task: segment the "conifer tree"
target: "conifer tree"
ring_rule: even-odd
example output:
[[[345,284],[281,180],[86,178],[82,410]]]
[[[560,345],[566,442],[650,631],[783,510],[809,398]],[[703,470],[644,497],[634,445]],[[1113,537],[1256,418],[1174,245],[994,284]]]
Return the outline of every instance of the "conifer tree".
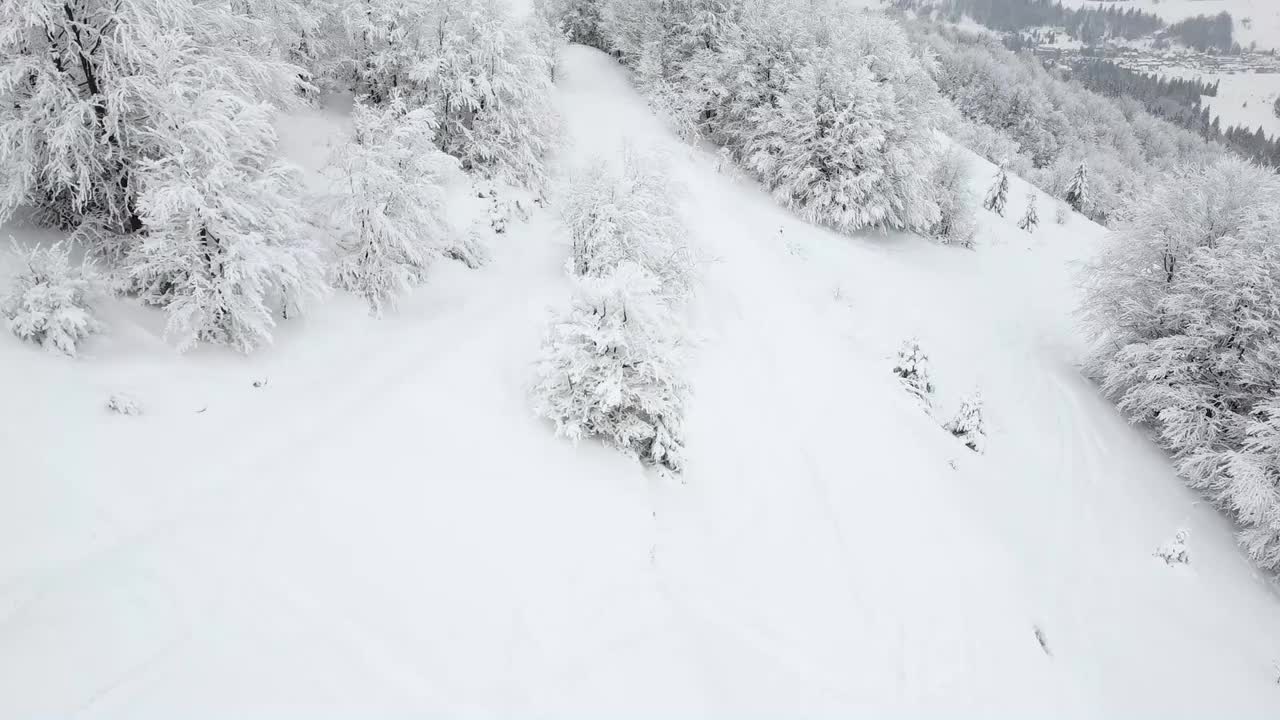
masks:
[[[1037,199],[1034,191],[1030,191],[1027,197],[1027,205],[1025,213],[1023,217],[1018,224],[1019,228],[1029,233],[1033,233],[1038,226],[1039,221],[1036,204]]]
[[[982,453],[985,448],[985,426],[983,414],[983,405],[980,393],[976,390],[971,394],[965,397],[957,414],[945,427],[950,433],[961,440],[968,447],[975,452]]]
[[[929,357],[920,346],[918,340],[913,338],[905,341],[899,350],[897,361],[893,369],[894,374],[898,376],[905,389],[916,398],[927,408],[932,407],[932,395],[935,389],[930,377],[929,364]]]
[[[1002,164],[998,169],[995,180],[984,201],[984,209],[995,212],[1000,216],[1004,216],[1009,186],[1009,181],[1005,168]]]
[[[1088,172],[1086,163],[1082,160],[1068,187],[1064,198],[1076,213],[1083,213],[1089,202],[1089,193]]]

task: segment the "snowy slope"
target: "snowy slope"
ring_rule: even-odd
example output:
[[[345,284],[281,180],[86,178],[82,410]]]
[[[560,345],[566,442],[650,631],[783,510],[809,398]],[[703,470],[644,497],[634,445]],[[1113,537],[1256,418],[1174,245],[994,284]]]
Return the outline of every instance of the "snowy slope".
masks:
[[[565,444],[529,412],[527,388],[549,308],[567,300],[566,243],[546,212],[501,238],[484,270],[445,267],[394,316],[374,322],[353,299],[338,297],[279,333],[274,347],[246,358],[209,348],[179,358],[159,340],[160,318],[118,301],[108,311],[112,333],[89,344],[83,360],[66,361],[0,337],[0,456],[0,717],[146,717],[466,715],[693,716],[882,714],[1275,717],[1280,708],[1272,662],[1280,659],[1280,601],[1235,548],[1227,524],[1180,486],[1163,457],[1077,376],[1078,339],[1070,328],[1075,264],[1093,251],[1102,230],[1079,217],[1056,227],[1049,199],[1040,197],[1041,231],[1030,237],[1014,227],[1027,187],[1015,179],[1006,220],[985,214],[978,252],[940,247],[903,235],[844,238],[795,221],[746,180],[716,173],[713,154],[680,146],[646,110],[619,68],[597,51],[569,48],[559,91],[569,133],[566,169],[629,144],[668,151],[703,262],[691,314],[697,336],[684,484],[656,478],[603,446]],[[945,419],[971,387],[982,388],[992,426],[987,455],[973,455],[912,403],[889,372],[895,348],[913,334],[931,351]],[[289,150],[315,169],[339,119],[300,115]],[[1150,554],[1180,527],[1190,529],[1191,566],[1169,568]],[[118,390],[132,392],[146,412],[136,419],[108,415],[101,404]],[[986,190],[992,167],[974,159],[974,191]]]

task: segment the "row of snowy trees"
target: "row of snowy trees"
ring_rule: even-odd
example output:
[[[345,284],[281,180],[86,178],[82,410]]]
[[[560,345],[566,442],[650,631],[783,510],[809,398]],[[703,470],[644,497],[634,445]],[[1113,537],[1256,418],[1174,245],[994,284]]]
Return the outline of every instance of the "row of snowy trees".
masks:
[[[559,206],[573,246],[568,268],[575,281],[571,306],[554,319],[543,348],[534,395],[536,413],[555,421],[558,433],[576,441],[583,437],[598,437],[646,462],[677,473],[684,467],[683,415],[689,391],[684,376],[684,340],[682,310],[690,291],[694,267],[668,171],[658,157],[626,151],[618,169],[599,161],[570,181]]]
[[[1280,570],[1280,244],[1280,181],[1274,172],[1235,160],[1223,160],[1205,169],[1182,172],[1157,187],[1133,210],[1131,220],[1120,228],[1087,276],[1086,316],[1097,347],[1087,367],[1130,420],[1152,426],[1160,443],[1172,452],[1186,481],[1239,521],[1243,545],[1262,567]]]
[[[935,132],[944,107],[930,74],[933,61],[913,49],[896,22],[855,9],[842,0],[550,0],[552,16],[574,28],[573,37],[611,51],[634,71],[637,83],[658,109],[686,134],[706,138],[726,149],[734,160],[757,177],[783,203],[807,219],[847,232],[867,227],[907,228],[966,243],[973,237],[956,157],[940,163],[941,147]]]
[[[540,190],[547,178],[546,158],[558,135],[549,90],[558,35],[539,15],[517,20],[499,0],[33,0],[0,3],[0,167],[0,223],[27,207],[34,221],[61,227],[110,273],[111,288],[167,310],[169,332],[184,348],[208,340],[247,350],[268,340],[277,318],[300,310],[326,289],[327,255],[337,250],[334,282],[368,299],[375,312],[412,281],[419,280],[431,256],[474,255],[443,226],[442,185],[451,163],[477,175]],[[338,161],[345,189],[324,204],[336,210],[326,221],[304,189],[298,171],[280,161],[273,119],[276,109],[306,101],[324,88],[352,89],[363,98],[356,112],[356,136]],[[318,229],[330,224],[342,237],[338,247],[328,247]]]

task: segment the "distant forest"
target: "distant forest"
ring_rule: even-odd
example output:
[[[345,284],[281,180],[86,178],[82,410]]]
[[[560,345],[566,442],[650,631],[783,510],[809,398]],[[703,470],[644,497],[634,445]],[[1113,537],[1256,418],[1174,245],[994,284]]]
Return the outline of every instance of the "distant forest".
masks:
[[[1195,80],[1171,78],[1127,69],[1107,60],[1085,56],[1066,59],[1043,59],[1049,70],[1065,61],[1070,66],[1070,76],[1092,91],[1111,97],[1127,97],[1139,101],[1149,113],[1201,134],[1208,140],[1221,142],[1241,155],[1280,169],[1280,136],[1269,138],[1261,127],[1254,129],[1238,126],[1222,128],[1219,118],[1211,116],[1210,109],[1201,103],[1201,96],[1216,97],[1221,82],[1210,84]],[[1277,100],[1277,114],[1280,114],[1280,100]]]
[[[1074,9],[1064,7],[1059,0],[893,0],[894,7],[924,13],[933,13],[956,23],[963,14],[987,27],[1004,32],[1014,32],[1047,27],[1063,28],[1070,37],[1088,45],[1096,45],[1114,37],[1132,40],[1150,36],[1163,40],[1176,40],[1187,46],[1203,52],[1240,53],[1242,48],[1233,38],[1234,23],[1231,15],[1225,11],[1215,15],[1200,15],[1182,20],[1169,26],[1158,16],[1132,7],[1124,8],[1110,4],[1103,6]]]

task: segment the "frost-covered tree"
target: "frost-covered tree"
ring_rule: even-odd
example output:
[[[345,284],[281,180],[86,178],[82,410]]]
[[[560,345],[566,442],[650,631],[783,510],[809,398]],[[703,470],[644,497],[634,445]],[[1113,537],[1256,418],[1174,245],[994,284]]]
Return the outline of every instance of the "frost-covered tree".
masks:
[[[961,407],[954,418],[945,425],[945,429],[963,442],[972,450],[979,453],[984,452],[986,439],[982,397],[977,390],[962,399]]]
[[[1036,205],[1037,201],[1036,192],[1033,190],[1027,194],[1027,203],[1025,212],[1018,224],[1019,228],[1029,233],[1033,233],[1037,228],[1039,224],[1038,214]]]
[[[1067,188],[1064,198],[1074,211],[1084,213],[1090,201],[1087,163],[1081,161]]]
[[[449,251],[452,232],[445,218],[445,181],[458,162],[434,147],[434,135],[437,123],[427,107],[408,111],[399,97],[381,109],[357,102],[354,111],[354,138],[336,155],[335,164],[342,176],[331,206],[335,223],[344,233],[339,245],[344,253],[334,268],[334,285],[366,299],[374,316],[424,278],[431,261]]]
[[[1173,540],[1161,546],[1152,554],[1162,560],[1168,565],[1189,563],[1189,557],[1186,542],[1189,533],[1185,530],[1181,529],[1175,533]]]
[[[942,242],[972,248],[977,230],[977,225],[974,210],[974,200],[969,189],[968,169],[969,165],[967,158],[960,149],[952,148],[943,154],[934,170],[931,184],[939,213],[937,222],[928,228],[928,235]]]
[[[896,363],[893,369],[894,374],[898,376],[905,389],[928,409],[932,407],[934,388],[930,375],[928,355],[923,351],[917,339],[908,339],[899,350]]]
[[[127,257],[128,277],[144,302],[165,307],[168,317],[167,331],[184,350],[204,341],[226,344],[246,352],[270,339],[276,316],[298,309],[306,300],[324,293],[323,272],[301,197],[301,180],[296,170],[278,161],[270,108],[231,93],[210,90],[190,97],[180,82],[170,88],[187,107],[179,128],[165,128],[160,158],[139,164],[138,175],[142,189],[136,205],[146,232]]]
[[[352,56],[346,65],[358,89],[376,104],[388,101],[394,95],[402,95],[410,106],[429,106],[437,120],[436,145],[460,160],[466,170],[532,188],[541,188],[547,180],[546,159],[559,137],[559,124],[550,93],[555,48],[545,12],[535,12],[518,19],[503,0],[364,0],[346,5],[342,17]]]
[[[20,205],[35,205],[46,219],[64,226],[96,231],[85,236],[135,232],[143,227],[138,197],[143,185],[137,176],[143,164],[161,161],[181,131],[189,98],[211,89],[252,99],[288,99],[298,86],[300,69],[257,53],[257,47],[245,39],[269,34],[256,19],[229,11],[224,3],[180,0],[25,0],[0,2],[0,165],[0,223]]]
[[[549,19],[560,28],[570,42],[606,50],[601,26],[602,0],[550,0],[546,5]]]
[[[92,263],[87,261],[77,265],[70,261],[70,246],[61,242],[46,248],[36,246],[26,250],[13,241],[11,249],[20,262],[8,291],[0,301],[0,314],[6,319],[8,328],[18,338],[39,344],[46,349],[74,357],[81,341],[104,329],[93,313],[93,301],[102,291],[101,282]]]
[[[983,207],[1002,216],[1004,215],[1009,187],[1009,180],[1005,169],[1002,164],[998,169],[993,183],[984,200]]]
[[[681,374],[683,360],[678,327],[665,303],[657,295],[657,281],[640,266],[626,261],[605,276],[579,276],[571,308],[554,322],[543,347],[534,394],[535,412],[556,422],[557,433],[576,441],[583,437],[599,437],[644,461],[679,472],[683,465],[682,419],[688,391]]]
[[[685,298],[692,282],[693,265],[685,227],[679,213],[673,184],[661,158],[636,152],[629,148],[624,151],[620,167],[616,169],[599,160],[571,179],[561,201],[561,214],[572,241],[572,268],[577,275],[603,277],[625,262],[636,263],[657,280],[659,293],[672,302]]]
[[[1130,420],[1152,424],[1162,445],[1173,453],[1178,469],[1187,482],[1233,515],[1244,527],[1242,538],[1253,556],[1268,567],[1278,567],[1275,476],[1264,449],[1276,380],[1280,375],[1280,283],[1280,251],[1273,239],[1280,233],[1280,180],[1271,171],[1226,159],[1212,167],[1173,178],[1157,188],[1113,238],[1087,276],[1085,317],[1097,345],[1087,367]]]

